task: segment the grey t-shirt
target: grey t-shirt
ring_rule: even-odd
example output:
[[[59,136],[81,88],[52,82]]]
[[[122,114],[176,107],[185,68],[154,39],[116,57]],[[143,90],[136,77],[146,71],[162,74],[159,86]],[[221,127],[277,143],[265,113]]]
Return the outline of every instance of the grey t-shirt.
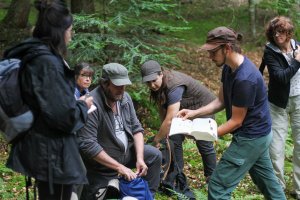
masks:
[[[114,114],[115,125],[115,129],[116,133],[115,131],[116,136],[123,144],[125,148],[125,152],[126,152],[128,145],[128,138],[126,134],[124,129],[123,122],[120,111],[120,106],[118,101],[117,103],[117,113]]]

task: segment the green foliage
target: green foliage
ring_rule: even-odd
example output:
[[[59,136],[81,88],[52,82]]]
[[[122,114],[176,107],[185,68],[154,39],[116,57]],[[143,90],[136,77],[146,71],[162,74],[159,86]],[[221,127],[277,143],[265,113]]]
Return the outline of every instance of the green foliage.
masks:
[[[105,3],[97,14],[89,15],[75,15],[74,26],[76,34],[70,47],[72,50],[73,58],[72,63],[83,61],[90,62],[97,62],[101,65],[110,62],[119,62],[129,68],[129,72],[135,76],[139,70],[139,65],[150,58],[156,59],[162,63],[167,63],[178,64],[178,60],[170,53],[179,49],[165,46],[171,40],[163,32],[168,32],[185,30],[185,27],[175,27],[158,21],[160,15],[174,15],[173,9],[177,4],[171,3],[174,1],[157,1],[151,2],[140,0],[131,0],[128,2],[118,0],[114,0],[107,3],[105,0]]]
[[[285,145],[285,154],[286,158],[290,160],[291,161],[292,161],[293,153],[293,141],[292,137],[287,137]],[[291,128],[289,128],[288,133],[290,136],[291,134]]]
[[[25,200],[24,188],[25,186],[24,176],[18,175],[16,173],[9,169],[5,167],[4,163],[0,162],[0,199],[15,199],[16,196],[23,196]]]
[[[172,190],[167,188],[167,190],[168,190],[174,195],[172,196],[177,196],[178,199],[185,200],[189,200],[189,198],[184,195],[184,194],[176,192],[177,191]]]
[[[152,59],[158,60],[162,65],[166,64],[174,66],[178,65],[179,61],[175,54],[182,49],[167,45],[177,40],[173,37],[168,36],[164,33],[179,32],[188,29],[183,26],[172,26],[159,20],[161,16],[166,16],[178,19],[182,19],[180,15],[176,14],[173,9],[178,5],[172,1],[165,1],[157,0],[152,2],[141,0],[130,0],[128,3],[120,0],[113,0],[105,3],[100,9],[98,13],[91,15],[74,15],[74,28],[76,33],[70,46],[71,52],[70,61],[71,65],[83,61],[91,63],[96,63],[101,66],[106,63],[113,62],[117,62],[126,66],[129,72],[132,82],[140,82],[140,65],[147,60]],[[143,107],[148,109],[146,111],[151,117],[146,118],[146,122],[150,122],[151,127],[158,127],[159,121],[156,107],[152,105],[149,101],[144,101],[148,96],[148,91],[145,85],[136,84],[133,90],[129,88],[129,92],[134,100]],[[96,75],[92,83],[97,83],[100,75],[101,67],[95,69]]]
[[[263,8],[270,9],[276,11],[278,15],[283,15],[288,16],[293,15],[298,13],[295,13],[296,6],[299,5],[299,1],[297,0],[263,0],[260,4],[260,6],[265,7]]]
[[[139,69],[140,64],[149,59],[155,59],[167,66],[180,64],[175,54],[182,49],[175,48],[174,44],[182,41],[178,39],[170,39],[174,36],[194,43],[201,44],[205,41],[207,32],[217,26],[223,25],[228,26],[247,34],[249,21],[247,4],[237,7],[231,6],[207,7],[199,6],[201,1],[194,1],[195,4],[188,6],[180,6],[176,0],[157,0],[153,1],[141,0],[131,0],[127,1],[117,0],[105,0],[103,5],[97,4],[98,12],[92,15],[75,15],[74,29],[76,33],[70,46],[71,52],[71,64],[85,61],[95,66],[100,66],[109,62],[118,62],[125,65],[130,72],[130,76],[134,84],[127,88],[137,106],[137,114],[142,113],[139,118],[146,127],[151,129],[152,134],[156,133],[160,125],[157,108],[149,102],[149,91],[141,82]],[[198,182],[194,190],[198,199],[207,199],[207,186],[204,182],[203,167],[201,158],[194,141],[189,139],[184,141],[184,156],[188,173],[188,179]],[[6,168],[4,163],[7,155],[1,155],[0,164],[0,199],[24,199],[24,177]],[[292,17],[294,22],[298,24],[299,13],[295,9],[299,3],[295,0],[262,0],[257,7],[263,10],[263,17],[270,18],[269,11],[272,15],[282,14]],[[232,199],[263,199],[248,175],[233,193]],[[291,176],[292,168],[291,162],[293,146],[290,133],[286,143],[286,152],[287,158],[285,162],[286,177],[288,188],[292,187],[292,180]],[[231,142],[231,135],[227,135],[219,139],[215,145],[218,159]],[[225,111],[216,114],[216,120],[219,125],[226,121]],[[92,84],[96,84],[101,74],[101,67],[97,67],[96,72],[96,78]],[[155,199],[164,200],[171,199],[162,194],[157,194]],[[259,28],[263,29],[265,20],[259,20]],[[0,10],[0,19],[6,11]],[[30,22],[34,21],[34,17],[30,17]],[[208,1],[202,1],[208,6]],[[260,39],[255,38],[252,42]]]
[[[140,83],[141,84],[136,83],[138,84],[135,84],[129,88],[128,87],[128,92],[129,92],[133,100],[138,103],[135,104],[139,106],[136,109],[139,116],[137,117],[141,120],[142,124],[147,124],[147,127],[152,129],[157,130],[160,125],[160,120],[157,108],[151,101],[150,103],[149,94],[149,89]]]
[[[225,110],[222,111],[215,114],[217,115],[215,115],[216,121],[218,125],[225,123],[227,121],[226,116]]]
[[[300,33],[300,25],[299,16],[300,18],[299,7],[300,3],[299,0],[263,0],[258,6],[265,10],[271,10],[275,12],[274,16],[279,15],[283,15],[291,18],[293,22],[296,27],[295,32],[296,38],[298,38]]]
[[[202,190],[193,190],[194,193],[196,197],[196,199],[201,200],[207,199],[207,188],[204,187]]]
[[[7,12],[6,10],[1,9],[0,12],[0,19],[2,20],[5,16]]]
[[[175,24],[178,26],[186,26],[190,27],[190,30],[186,31],[171,33],[170,34],[175,36],[197,44],[202,44],[205,42],[207,33],[210,30],[218,26],[227,26],[239,31],[242,31],[242,35],[247,35],[249,31],[249,19],[248,8],[245,4],[238,7],[230,6],[218,7],[211,9],[199,9],[199,5],[197,6],[192,5],[190,6],[181,6],[181,12],[186,21],[179,21],[173,18],[164,18],[163,20],[171,24]]]
[[[230,144],[231,142],[232,135],[231,134],[227,134],[224,136],[219,138],[215,147],[216,151],[221,154],[225,151]],[[222,111],[217,113],[216,116],[216,123],[217,121],[218,126],[226,122],[227,121],[226,116],[225,110]]]

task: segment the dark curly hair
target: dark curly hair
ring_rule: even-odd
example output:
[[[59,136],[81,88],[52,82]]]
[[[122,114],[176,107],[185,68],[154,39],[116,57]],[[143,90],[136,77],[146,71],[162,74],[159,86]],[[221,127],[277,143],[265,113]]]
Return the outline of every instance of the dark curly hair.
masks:
[[[268,41],[276,45],[274,38],[274,36],[276,33],[277,32],[285,32],[287,35],[287,39],[291,39],[294,33],[294,26],[290,18],[283,16],[278,16],[274,18],[267,24],[265,34],[266,36]]]

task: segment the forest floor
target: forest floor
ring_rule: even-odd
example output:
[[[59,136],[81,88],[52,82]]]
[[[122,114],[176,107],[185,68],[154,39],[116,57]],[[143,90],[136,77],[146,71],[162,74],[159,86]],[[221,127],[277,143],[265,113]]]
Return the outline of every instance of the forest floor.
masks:
[[[177,54],[183,65],[176,69],[191,76],[209,88],[217,94],[220,85],[221,67],[217,67],[213,61],[208,57],[208,53],[205,51],[200,51],[200,46],[192,44],[183,44],[180,46],[186,50],[185,52]],[[257,48],[254,50],[246,51],[242,53],[249,58],[258,68],[260,64],[263,52],[262,48]]]

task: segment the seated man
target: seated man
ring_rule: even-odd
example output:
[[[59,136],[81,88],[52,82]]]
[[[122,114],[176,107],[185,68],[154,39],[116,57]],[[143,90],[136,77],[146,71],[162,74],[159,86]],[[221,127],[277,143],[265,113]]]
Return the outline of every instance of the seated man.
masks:
[[[81,199],[94,200],[99,196],[99,191],[107,186],[109,180],[122,176],[127,180],[132,180],[138,176],[144,176],[148,182],[150,190],[153,196],[158,188],[160,180],[160,170],[162,157],[160,151],[154,147],[149,145],[144,145],[143,129],[136,115],[131,97],[125,91],[125,86],[131,84],[128,75],[127,69],[122,65],[114,63],[104,65],[102,72],[102,77],[100,81],[100,85],[90,93],[94,98],[94,103],[97,108],[97,110],[89,114],[87,123],[78,133],[80,148],[87,171],[87,176],[89,181],[89,185],[84,186]],[[136,168],[135,172],[130,168]]]

